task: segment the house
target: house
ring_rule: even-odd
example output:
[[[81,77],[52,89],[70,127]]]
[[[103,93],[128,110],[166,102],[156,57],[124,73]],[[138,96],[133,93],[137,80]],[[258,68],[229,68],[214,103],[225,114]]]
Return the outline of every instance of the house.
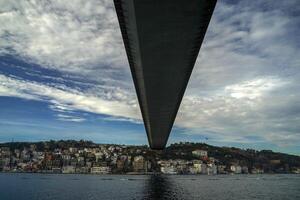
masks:
[[[251,173],[254,174],[260,174],[264,173],[264,170],[260,168],[255,168],[255,167],[251,169]]]
[[[210,175],[216,175],[217,173],[217,166],[215,164],[211,163],[209,164],[207,164],[207,174]]]
[[[194,163],[193,166],[195,170],[195,174],[201,174],[202,173],[202,169],[203,163]]]
[[[106,166],[96,166],[91,168],[91,173],[94,174],[107,174],[111,172],[111,171],[110,167]]]
[[[241,166],[237,165],[231,165],[230,168],[231,171],[236,174],[241,174],[242,170]]]
[[[203,163],[202,165],[201,163],[201,174],[207,174],[207,165]]]
[[[164,166],[166,167],[161,167],[160,169],[163,174],[177,174],[177,171],[175,167],[171,166]]]
[[[197,157],[207,157],[208,155],[207,151],[203,150],[196,150],[192,151],[192,154]]]
[[[57,174],[62,173],[62,172],[61,168],[53,167],[52,170],[53,173]]]
[[[246,166],[242,166],[242,173],[244,174],[248,174],[249,172],[248,167]]]
[[[90,168],[88,167],[79,167],[77,168],[76,169],[76,173],[86,174],[90,172]]]
[[[101,152],[98,152],[94,153],[96,161],[97,162],[98,162],[103,159],[104,154]]]
[[[278,165],[281,164],[281,160],[277,160],[279,159],[275,160],[270,160],[270,164],[274,165]]]
[[[300,168],[296,168],[291,171],[296,174],[300,174]]]
[[[145,170],[145,161],[143,156],[135,156],[133,162],[133,170],[136,172],[144,172]]]
[[[67,174],[75,173],[75,168],[76,170],[75,166],[70,165],[68,166],[63,166],[62,171],[62,173]]]
[[[218,174],[227,174],[226,167],[226,165],[219,165],[217,166]]]
[[[69,150],[70,153],[77,153],[78,152],[78,148],[72,147],[70,147]]]

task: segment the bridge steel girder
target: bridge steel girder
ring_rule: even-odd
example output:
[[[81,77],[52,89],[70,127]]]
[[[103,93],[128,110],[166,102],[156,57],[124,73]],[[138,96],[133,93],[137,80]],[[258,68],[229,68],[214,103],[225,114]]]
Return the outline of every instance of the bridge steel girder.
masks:
[[[170,133],[191,74],[203,40],[217,0],[114,0],[115,7],[132,75],[146,130],[150,147],[153,149],[164,149]]]

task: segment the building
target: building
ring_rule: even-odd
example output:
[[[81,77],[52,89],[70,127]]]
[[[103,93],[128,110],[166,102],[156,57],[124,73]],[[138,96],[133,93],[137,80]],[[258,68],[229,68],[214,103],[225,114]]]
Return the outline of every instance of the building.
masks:
[[[58,168],[54,167],[53,169],[52,167],[52,172],[56,174],[61,173],[62,173],[62,169],[60,168]]]
[[[196,150],[192,151],[192,154],[197,157],[207,157],[208,155],[207,151],[203,150]]]
[[[94,166],[96,167],[92,167],[91,170],[91,174],[109,174],[111,171],[110,167],[106,166]]]
[[[300,174],[300,168],[296,168],[291,171],[296,174]]]
[[[242,170],[241,166],[237,165],[231,165],[230,168],[231,172],[235,173],[236,174],[241,174]]]
[[[94,154],[95,156],[96,162],[98,162],[103,159],[104,154],[102,152],[98,152]]]
[[[207,174],[207,165],[205,164],[201,164],[201,174]]]
[[[161,167],[160,169],[163,174],[177,174],[177,171],[175,167],[171,166],[164,166],[166,167]]]
[[[88,167],[80,167],[76,168],[76,173],[85,174],[89,173],[90,172],[90,168]]]
[[[70,153],[77,153],[78,152],[78,148],[72,147],[70,147],[69,150]]]
[[[189,174],[197,174],[197,170],[194,166],[190,166],[188,169]]]
[[[244,174],[248,174],[249,172],[248,167],[246,166],[242,166],[242,173]]]
[[[121,171],[124,169],[125,163],[126,160],[118,159],[116,165],[117,163],[117,168],[120,172]]]
[[[203,163],[194,163],[193,166],[195,170],[196,175],[197,174],[201,174],[202,173],[202,169]]]
[[[145,161],[143,156],[136,156],[135,158],[134,156],[133,165],[133,170],[136,172],[144,172],[145,170]]]
[[[255,168],[255,167],[251,169],[251,173],[254,174],[260,174],[264,173],[264,170],[260,168]]]
[[[270,161],[269,160],[270,164],[274,165],[278,165],[281,164],[281,160],[277,160],[279,159],[275,160],[271,160]]]
[[[62,173],[67,174],[75,173],[76,169],[74,166],[68,165],[70,166],[63,166],[62,169]]]
[[[207,174],[210,175],[216,175],[217,173],[217,166],[216,165],[211,163],[212,164],[207,164]]]
[[[219,165],[217,166],[218,174],[227,174],[226,167],[226,165]]]

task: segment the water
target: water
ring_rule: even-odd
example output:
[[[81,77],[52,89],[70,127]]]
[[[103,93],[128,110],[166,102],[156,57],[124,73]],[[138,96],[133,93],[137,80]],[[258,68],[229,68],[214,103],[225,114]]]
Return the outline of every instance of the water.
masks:
[[[97,176],[89,175],[57,175],[35,174],[0,174],[0,200],[81,200],[134,199],[140,200],[145,199],[200,199],[204,200],[208,199],[215,200],[241,200],[260,199],[269,200],[273,199],[288,200],[300,200],[300,175],[243,175],[193,176],[189,175],[183,176],[151,176],[119,175],[101,175]]]

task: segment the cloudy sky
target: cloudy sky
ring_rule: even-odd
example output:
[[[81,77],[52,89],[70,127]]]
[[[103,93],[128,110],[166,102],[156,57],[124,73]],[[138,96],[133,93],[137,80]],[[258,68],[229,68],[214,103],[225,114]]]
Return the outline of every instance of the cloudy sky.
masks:
[[[86,139],[103,143],[146,144],[147,141],[135,92],[112,0],[0,0],[0,142],[11,141],[32,141],[54,139]],[[247,1],[219,0],[214,13],[170,137],[169,143],[180,141],[206,142],[214,145],[261,149],[268,149],[300,155],[300,0],[279,0]]]

